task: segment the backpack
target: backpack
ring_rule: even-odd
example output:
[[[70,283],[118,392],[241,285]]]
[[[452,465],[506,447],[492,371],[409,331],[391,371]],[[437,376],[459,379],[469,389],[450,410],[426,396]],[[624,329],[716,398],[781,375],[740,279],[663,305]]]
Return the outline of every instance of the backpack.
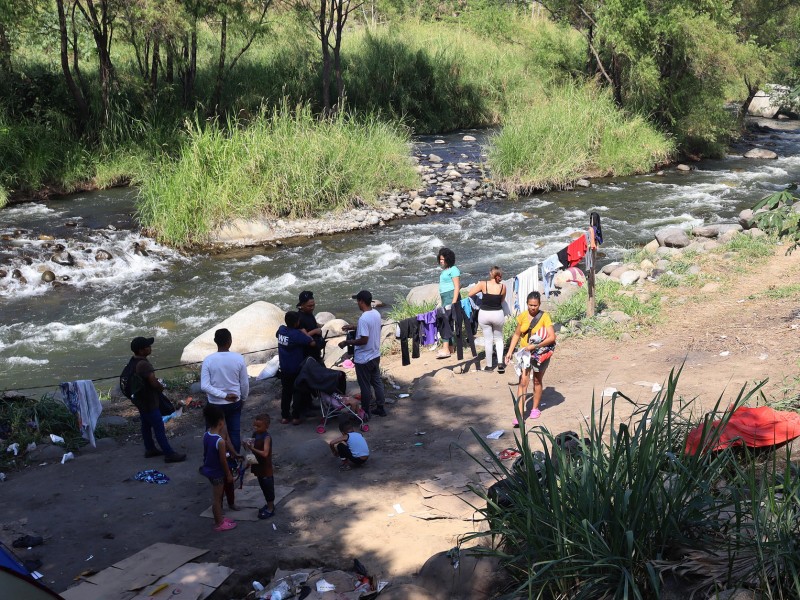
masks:
[[[136,366],[141,359],[137,357],[131,357],[129,361],[123,370],[119,378],[119,387],[124,396],[133,401],[136,394],[144,388],[144,382],[141,377],[136,372]]]

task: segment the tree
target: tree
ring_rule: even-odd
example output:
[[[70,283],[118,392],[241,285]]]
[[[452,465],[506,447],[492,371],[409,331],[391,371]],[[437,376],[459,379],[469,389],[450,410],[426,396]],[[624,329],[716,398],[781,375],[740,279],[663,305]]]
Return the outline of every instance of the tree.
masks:
[[[66,84],[75,104],[76,110],[76,123],[79,135],[84,132],[90,116],[89,106],[83,89],[77,84],[73,75],[73,67],[79,78],[77,43],[73,38],[73,56],[71,64],[69,49],[70,40],[66,14],[65,0],[56,0],[59,26],[60,60],[62,71]],[[72,17],[72,32],[77,36],[76,28]],[[70,2],[70,8],[74,9],[74,3]]]
[[[363,5],[363,1],[343,0],[296,0],[296,6],[302,17],[311,24],[321,44],[322,66],[322,89],[321,98],[324,116],[330,116],[333,112],[330,96],[331,73],[335,78],[337,89],[337,107],[344,101],[345,93],[341,64],[341,47],[343,31],[349,16]]]

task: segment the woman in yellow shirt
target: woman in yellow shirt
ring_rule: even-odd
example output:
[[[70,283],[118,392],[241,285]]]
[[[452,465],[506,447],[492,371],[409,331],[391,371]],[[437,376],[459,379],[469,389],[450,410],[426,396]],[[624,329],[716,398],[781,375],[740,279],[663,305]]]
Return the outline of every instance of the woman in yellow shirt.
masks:
[[[533,407],[529,416],[532,420],[538,418],[541,413],[539,409],[543,388],[543,376],[548,366],[555,347],[556,337],[552,321],[548,313],[541,311],[541,293],[533,291],[528,295],[526,301],[527,309],[517,317],[517,326],[512,338],[505,359],[507,364],[514,360],[519,379],[517,397],[520,414],[525,418],[524,414],[527,392],[532,372],[534,382]],[[518,341],[521,347],[515,355],[514,351]],[[513,421],[514,427],[519,425],[516,417]]]

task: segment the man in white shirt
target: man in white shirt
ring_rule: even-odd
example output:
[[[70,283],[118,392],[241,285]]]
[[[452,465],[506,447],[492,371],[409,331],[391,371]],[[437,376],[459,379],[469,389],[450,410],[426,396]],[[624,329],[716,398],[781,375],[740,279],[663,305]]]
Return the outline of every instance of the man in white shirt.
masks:
[[[218,351],[210,355],[203,361],[201,369],[201,390],[206,393],[209,403],[218,405],[222,408],[231,442],[238,453],[241,449],[240,425],[242,406],[249,393],[249,379],[244,359],[241,354],[229,351],[232,344],[232,335],[228,329],[220,329],[215,331],[214,340],[217,345]]]
[[[386,416],[384,386],[380,371],[380,347],[382,323],[380,313],[372,307],[372,294],[366,289],[351,297],[357,300],[358,306],[362,313],[358,321],[355,338],[340,342],[339,347],[352,346],[356,373],[361,393],[361,402],[363,410],[370,416],[374,413],[379,416]],[[370,410],[373,397],[372,391],[374,387],[376,409]]]

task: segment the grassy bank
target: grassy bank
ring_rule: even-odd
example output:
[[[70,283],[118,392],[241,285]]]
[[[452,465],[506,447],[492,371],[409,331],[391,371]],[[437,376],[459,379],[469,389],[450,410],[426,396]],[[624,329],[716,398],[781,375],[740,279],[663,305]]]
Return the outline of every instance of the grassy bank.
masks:
[[[232,218],[266,215],[274,217],[308,217],[351,206],[354,198],[373,203],[380,192],[388,188],[417,186],[418,177],[408,156],[407,134],[400,128],[373,118],[358,118],[342,113],[334,120],[318,121],[306,104],[291,112],[285,103],[280,109],[261,112],[245,126],[230,122],[223,127],[215,123],[191,128],[177,159],[165,158],[145,171],[142,181],[139,215],[142,224],[161,240],[176,246],[184,246],[204,241],[210,230]]]
[[[508,190],[521,193],[565,187],[584,175],[623,176],[646,172],[669,159],[675,150],[674,143],[641,118],[627,116],[615,106],[610,95],[597,89],[591,84],[559,85],[542,92],[539,97],[511,109],[499,134],[493,138],[489,151],[489,165],[497,181]]]

